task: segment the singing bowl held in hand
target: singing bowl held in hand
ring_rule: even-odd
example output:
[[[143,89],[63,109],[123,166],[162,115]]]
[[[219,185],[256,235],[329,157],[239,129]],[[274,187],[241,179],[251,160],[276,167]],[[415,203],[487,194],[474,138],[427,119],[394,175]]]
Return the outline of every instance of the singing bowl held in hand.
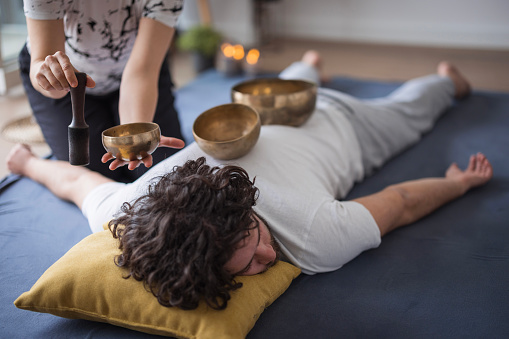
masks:
[[[232,103],[214,107],[200,114],[193,124],[193,135],[196,142],[203,151],[214,158],[222,160],[229,160],[238,158],[248,153],[255,145],[259,137],[261,125],[258,113],[250,107],[245,105]]]
[[[275,124],[293,126],[297,127],[307,121],[314,111],[316,103],[317,89],[317,85],[311,82],[300,80],[287,80],[276,78],[261,78],[242,82],[234,86],[231,91],[232,102],[245,104],[252,107],[259,113],[262,125],[266,125]]]
[[[111,154],[116,158],[126,161],[140,160],[153,153],[159,144],[161,133],[158,124],[154,123],[132,123],[115,126],[102,132],[102,142],[105,150]]]

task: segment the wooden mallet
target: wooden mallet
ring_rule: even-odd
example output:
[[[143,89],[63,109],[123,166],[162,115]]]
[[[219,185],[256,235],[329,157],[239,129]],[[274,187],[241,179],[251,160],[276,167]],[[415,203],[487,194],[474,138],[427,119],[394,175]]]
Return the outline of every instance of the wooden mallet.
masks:
[[[78,86],[70,88],[71,99],[72,103],[72,121],[68,128],[69,154],[69,161],[71,165],[80,166],[84,166],[88,165],[90,161],[89,148],[89,126],[85,123],[84,110],[85,93],[87,78],[86,73],[76,72],[76,76],[78,81]]]

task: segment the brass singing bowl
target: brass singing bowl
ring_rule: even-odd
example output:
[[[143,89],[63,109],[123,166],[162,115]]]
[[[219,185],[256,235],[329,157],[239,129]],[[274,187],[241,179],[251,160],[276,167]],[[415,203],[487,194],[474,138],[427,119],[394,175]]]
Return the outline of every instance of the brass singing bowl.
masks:
[[[193,135],[196,142],[203,151],[214,158],[222,160],[229,160],[238,158],[248,153],[255,145],[259,137],[261,126],[259,115],[255,110],[246,105],[233,103],[214,107],[200,114],[193,124]]]
[[[276,124],[294,126],[299,126],[308,120],[314,111],[316,103],[317,85],[311,82],[300,80],[287,80],[276,78],[260,78],[239,83],[232,88],[231,93],[232,102],[245,104],[252,107],[259,113],[262,125]]]
[[[116,126],[108,129],[102,132],[102,142],[105,149],[116,158],[126,161],[140,160],[148,155],[153,153],[159,144],[161,132],[157,123],[131,123]]]

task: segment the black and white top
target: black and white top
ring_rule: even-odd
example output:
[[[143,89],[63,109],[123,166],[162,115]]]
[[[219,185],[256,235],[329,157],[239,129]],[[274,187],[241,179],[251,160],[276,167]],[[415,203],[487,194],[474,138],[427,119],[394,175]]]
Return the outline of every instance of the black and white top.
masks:
[[[96,82],[96,88],[87,88],[88,93],[98,95],[106,94],[118,89],[123,71],[132,50],[137,33],[140,18],[145,17],[151,18],[171,27],[175,26],[183,7],[183,0],[88,0],[84,1],[76,0],[24,0],[24,11],[26,16],[33,19],[44,20],[63,19],[66,39],[65,50],[75,68],[90,75]]]

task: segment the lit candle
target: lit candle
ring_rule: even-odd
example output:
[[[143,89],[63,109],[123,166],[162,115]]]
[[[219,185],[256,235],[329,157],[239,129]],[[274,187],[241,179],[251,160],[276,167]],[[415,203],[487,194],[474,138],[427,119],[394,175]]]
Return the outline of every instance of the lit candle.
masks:
[[[234,53],[234,49],[232,45],[228,43],[223,43],[221,47],[223,54],[226,58],[232,58]]]
[[[221,53],[218,59],[217,69],[221,72],[227,76],[232,76],[238,74],[240,71],[241,66],[240,63],[244,56],[244,48],[240,45],[236,45],[234,46],[228,43],[224,43],[221,47]]]
[[[260,51],[256,49],[252,49],[247,53],[245,62],[243,66],[244,66],[244,70],[246,74],[251,75],[256,75],[258,72],[258,62],[260,55]]]
[[[236,60],[241,61],[244,57],[245,54],[244,49],[242,45],[236,45],[234,46],[233,47],[234,51],[233,54],[233,58]]]

